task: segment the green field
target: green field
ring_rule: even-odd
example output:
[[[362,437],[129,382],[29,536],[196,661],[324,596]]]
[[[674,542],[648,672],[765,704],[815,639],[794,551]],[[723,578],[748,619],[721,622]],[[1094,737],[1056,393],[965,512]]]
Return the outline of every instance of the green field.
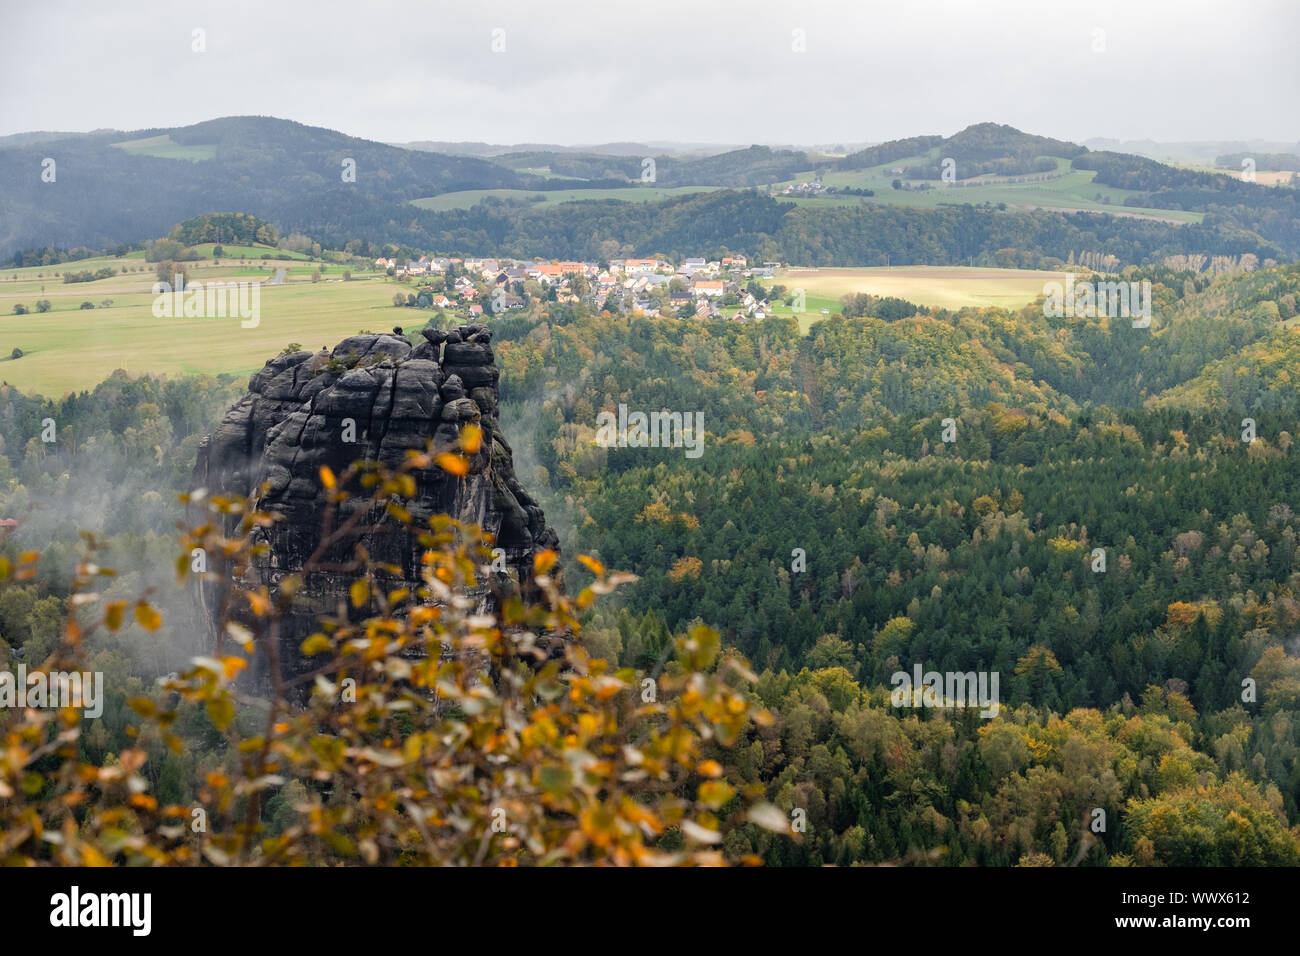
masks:
[[[548,166],[540,167],[512,167],[515,171],[523,174],[539,176],[551,179],[580,181],[583,177],[579,177],[556,173]]]
[[[269,246],[257,245],[248,246],[225,244],[222,248],[222,260],[237,259],[242,256],[248,259],[287,260],[296,260],[309,261],[310,257],[304,253],[278,249]],[[192,248],[207,258],[214,258],[213,251],[217,244],[213,243],[196,245]]]
[[[1099,212],[1131,217],[1155,219],[1177,224],[1202,222],[1204,213],[1123,205],[1134,191],[1095,184],[1095,171],[1072,169],[1069,159],[1056,158],[1056,169],[1047,180],[1034,182],[996,182],[993,176],[980,176],[954,184],[934,182],[931,189],[893,189],[891,183],[901,176],[891,171],[895,167],[904,168],[940,158],[935,150],[929,155],[919,155],[859,170],[824,172],[823,182],[829,186],[873,189],[872,197],[831,195],[815,198],[777,196],[783,201],[806,205],[875,203],[930,210],[943,205],[990,204],[1012,210],[1044,209],[1061,212]],[[464,190],[411,201],[419,207],[436,211],[468,208],[488,197],[525,199],[543,206],[578,200],[615,199],[627,201],[647,201],[723,188],[719,186],[659,187],[649,185],[606,189],[541,191],[509,189]],[[815,178],[816,170],[810,170],[787,182],[773,184],[776,190]]]
[[[318,264],[289,267],[286,284],[261,287],[261,317],[257,328],[242,329],[239,318],[156,318],[152,315],[154,267],[138,257],[6,270],[0,274],[0,379],[26,392],[53,396],[92,387],[120,367],[132,373],[180,374],[233,372],[250,373],[293,341],[313,350],[364,329],[385,330],[403,322],[423,324],[429,313],[395,309],[390,302],[400,285],[376,274],[357,273],[354,282],[338,281],[342,267],[328,266],[329,281],[310,282],[310,274]],[[255,278],[268,280],[278,267],[273,262],[263,271],[223,260],[221,265],[190,263],[192,280]],[[96,262],[146,269],[93,282],[66,284],[52,275],[54,270],[97,268]],[[33,311],[36,299],[49,299],[52,310],[44,314]],[[23,316],[12,313],[14,303],[24,303],[32,312]],[[9,357],[15,346],[26,354],[16,360]],[[80,309],[83,300],[94,303],[94,309]]]
[[[932,155],[911,157],[864,169],[824,173],[823,182],[829,186],[873,189],[873,197],[835,196],[812,198],[777,197],[801,205],[876,203],[928,209],[947,204],[1002,204],[1013,210],[1046,209],[1063,212],[1087,211],[1156,219],[1177,223],[1200,223],[1203,213],[1122,205],[1133,191],[1094,184],[1095,170],[1072,170],[1069,160],[1058,158],[1056,171],[1047,181],[1020,183],[992,183],[985,185],[952,185],[939,182],[929,183],[935,188],[926,190],[894,190],[891,184],[899,175],[890,171],[893,167],[904,168],[937,158],[937,150]],[[814,179],[815,171],[811,170],[788,183],[780,183],[778,187]],[[979,183],[994,177],[977,177],[966,182]]]
[[[995,177],[977,177],[960,186],[934,182],[931,190],[894,190],[890,183],[899,176],[889,171],[894,167],[908,167],[936,157],[916,156],[860,170],[825,172],[823,182],[829,186],[873,189],[875,196],[776,197],[782,201],[808,205],[876,203],[931,210],[942,205],[981,204],[1002,205],[1011,210],[1046,209],[1061,212],[1103,212],[1115,215],[1156,219],[1177,224],[1202,222],[1204,213],[1123,205],[1133,191],[1094,184],[1095,171],[1072,169],[1068,160],[1057,158],[1057,172],[1049,174],[1052,178],[1039,182],[1007,183],[988,182]],[[542,191],[507,189],[466,190],[413,200],[413,205],[436,211],[469,208],[487,197],[531,200],[540,206],[580,200],[614,199],[628,201],[648,201],[723,188],[719,186],[657,187],[652,186],[630,186],[621,188]],[[814,179],[816,171],[810,170],[787,182],[773,184],[776,189]]]
[[[397,325],[422,326],[432,313],[393,308],[392,294],[412,288],[376,272],[354,271],[353,282],[339,281],[343,268],[307,261],[288,263],[271,260],[262,268],[259,255],[244,264],[223,257],[220,266],[209,260],[189,264],[192,280],[270,279],[278,269],[286,269],[285,283],[261,287],[261,318],[257,328],[243,329],[238,318],[156,318],[152,315],[154,268],[140,254],[0,272],[0,379],[24,392],[55,396],[92,387],[119,368],[135,374],[251,373],[292,341],[314,350],[362,330],[381,331]],[[772,281],[806,293],[806,311],[798,316],[802,331],[839,309],[841,296],[854,292],[900,297],[919,304],[953,308],[968,306],[1020,307],[1041,294],[1044,282],[1061,279],[1061,273],[1006,269],[951,267],[900,267],[848,269],[785,269]],[[110,278],[86,283],[64,283],[55,272],[93,270],[109,264],[120,271]],[[51,311],[35,313],[35,301],[49,299]],[[25,316],[12,314],[16,302],[34,310]],[[310,282],[311,272],[324,268],[324,280]],[[791,314],[791,308],[777,305],[776,314]],[[13,348],[23,349],[23,357],[10,359]],[[80,309],[85,300],[94,304],[94,309]]]
[[[631,186],[622,188],[578,189],[542,191],[507,189],[465,190],[412,200],[412,204],[428,210],[443,211],[454,209],[467,209],[486,198],[509,198],[531,200],[537,205],[542,206],[582,200],[601,200],[612,199],[633,202],[645,202],[694,193],[711,191],[721,187],[692,186],[674,187]]]
[[[119,142],[112,145],[132,154],[191,161],[195,162],[214,158],[216,151],[216,144],[207,144],[187,146],[174,142],[167,133],[157,136]]]

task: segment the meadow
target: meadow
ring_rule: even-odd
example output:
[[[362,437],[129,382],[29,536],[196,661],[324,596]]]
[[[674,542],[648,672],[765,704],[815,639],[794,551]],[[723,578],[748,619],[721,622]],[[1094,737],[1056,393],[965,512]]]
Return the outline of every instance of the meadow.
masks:
[[[174,142],[168,133],[155,136],[120,142],[111,145],[129,153],[163,158],[178,159],[195,162],[214,158],[216,153],[216,144],[184,145]]]
[[[357,273],[352,282],[340,281],[341,266],[326,266],[323,280],[311,283],[310,275],[320,264],[288,265],[271,261],[265,269],[246,263],[190,263],[191,281],[258,279],[268,283],[277,268],[287,268],[286,283],[261,287],[259,325],[245,329],[237,318],[156,318],[152,315],[154,268],[139,254],[118,259],[100,259],[0,272],[0,379],[24,392],[53,396],[90,388],[119,368],[136,374],[251,373],[292,341],[315,350],[361,330],[381,331],[414,319],[412,312],[391,306],[397,284],[378,274]],[[137,270],[98,281],[66,284],[54,272],[92,270],[107,264]],[[41,314],[34,309],[37,299],[49,300],[51,310]],[[12,314],[18,302],[33,310],[27,315]],[[420,312],[417,323],[422,326],[429,313]],[[10,358],[15,347],[25,353],[19,358]],[[82,302],[92,302],[94,309],[82,309]]]
[[[804,289],[806,311],[799,316],[801,331],[839,309],[842,296],[854,293],[866,293],[880,297],[893,296],[922,305],[953,309],[969,306],[984,307],[1019,308],[1043,294],[1044,283],[1063,280],[1062,272],[992,268],[911,266],[867,268],[790,268],[782,270],[765,285],[782,284],[789,290]],[[773,309],[776,314],[794,314],[791,308],[782,304]]]
[[[228,257],[188,263],[192,281],[270,280],[279,269],[287,271],[283,285],[264,284],[260,292],[261,317],[257,327],[244,329],[237,318],[156,318],[152,315],[154,268],[141,253],[0,272],[0,380],[27,393],[55,396],[92,387],[120,368],[134,374],[252,373],[291,342],[312,349],[331,347],[343,337],[363,330],[380,331],[399,325],[421,326],[433,313],[393,308],[392,295],[411,287],[376,272],[354,271],[353,281],[341,281],[343,267],[312,262],[300,254],[250,247],[245,263]],[[1059,273],[1006,269],[951,267],[896,267],[840,269],[786,269],[771,282],[806,290],[806,311],[798,316],[802,331],[839,309],[841,297],[854,292],[900,297],[919,304],[953,308],[965,306],[1020,307],[1042,293],[1043,282],[1061,278]],[[109,265],[119,271],[111,277],[91,282],[63,283],[63,272],[95,270]],[[49,300],[50,310],[40,314],[34,306],[39,299]],[[15,304],[27,306],[30,314],[13,314]],[[778,304],[776,314],[792,314],[791,308]],[[311,272],[323,270],[323,279],[312,283]],[[15,347],[24,353],[18,358],[10,357]]]
[[[629,186],[616,188],[551,190],[545,191],[506,189],[465,190],[412,200],[412,204],[424,209],[443,211],[454,209],[467,209],[487,198],[532,200],[539,206],[553,205],[572,201],[612,199],[633,202],[648,202],[676,196],[709,191],[722,187],[696,186],[668,187],[642,186]]]
[[[777,197],[800,204],[849,203],[877,203],[927,209],[946,204],[1004,204],[1010,210],[1046,209],[1063,212],[1087,211],[1155,219],[1177,223],[1200,223],[1203,213],[1122,205],[1133,191],[1094,184],[1095,170],[1073,170],[1068,159],[1058,158],[1056,172],[1046,174],[1053,178],[1038,182],[1000,183],[986,181],[997,177],[976,177],[965,182],[982,185],[951,185],[940,182],[930,183],[932,189],[894,189],[891,184],[899,175],[890,171],[895,167],[904,168],[937,158],[937,152],[930,156],[917,156],[858,170],[825,172],[823,182],[828,186],[872,189],[876,193],[873,197],[835,196],[812,198]],[[776,188],[813,179],[817,171],[810,171],[787,183],[776,184]]]
[[[863,169],[823,172],[822,180],[827,186],[873,189],[874,196],[833,195],[810,198],[777,195],[778,200],[804,205],[876,203],[914,208],[931,209],[950,204],[1000,204],[1010,210],[1044,209],[1061,212],[1098,212],[1177,223],[1200,223],[1204,213],[1123,205],[1133,191],[1094,184],[1095,170],[1073,170],[1068,159],[1056,158],[1057,167],[1047,180],[1035,182],[996,182],[993,176],[976,177],[955,185],[935,182],[932,189],[894,189],[891,184],[899,175],[891,171],[935,159],[936,155],[920,155]],[[641,202],[724,188],[720,186],[661,187],[632,185],[618,188],[541,191],[509,189],[466,190],[412,200],[413,205],[435,211],[466,209],[487,198],[531,200],[541,206],[581,200],[610,199]],[[815,179],[818,170],[811,169],[790,181],[772,184],[778,194],[783,187]]]

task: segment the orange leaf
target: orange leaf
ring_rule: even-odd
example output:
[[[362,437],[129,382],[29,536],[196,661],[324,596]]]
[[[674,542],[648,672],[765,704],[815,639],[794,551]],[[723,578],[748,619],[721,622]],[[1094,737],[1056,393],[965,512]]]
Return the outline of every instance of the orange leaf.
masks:
[[[438,466],[450,474],[462,477],[469,473],[469,462],[464,456],[444,452],[436,456],[435,460]]]
[[[461,432],[461,446],[463,451],[468,454],[473,454],[477,452],[481,446],[482,440],[482,428],[478,425],[471,423],[464,426]]]
[[[149,631],[156,631],[161,627],[162,617],[158,611],[142,600],[135,605],[135,616],[138,623],[145,629]]]

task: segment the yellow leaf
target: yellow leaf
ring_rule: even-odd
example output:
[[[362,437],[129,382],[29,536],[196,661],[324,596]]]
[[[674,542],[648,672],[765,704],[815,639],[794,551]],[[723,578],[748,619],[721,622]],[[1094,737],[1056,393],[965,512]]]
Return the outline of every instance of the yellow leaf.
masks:
[[[332,645],[327,637],[323,634],[317,633],[304,640],[300,646],[301,653],[305,656],[312,656],[318,653],[330,650]]]
[[[104,867],[108,867],[113,864],[98,850],[89,844],[84,842],[80,844],[81,860],[81,864],[85,866]]]
[[[210,698],[206,704],[206,711],[210,720],[218,730],[225,731],[235,717],[235,708],[231,700],[226,696]]]
[[[436,456],[435,460],[438,466],[450,474],[462,477],[469,473],[469,461],[464,456],[444,452]]]
[[[161,627],[162,617],[158,611],[142,600],[135,605],[135,616],[138,623],[145,629],[149,631],[156,631]]]
[[[359,608],[368,602],[370,594],[369,583],[364,579],[358,579],[351,584],[350,593],[351,601],[353,606]]]
[[[243,646],[245,650],[251,653],[254,647],[253,636],[252,632],[245,627],[235,622],[227,622],[226,627],[227,633],[235,640]]]
[[[555,564],[558,557],[556,552],[548,549],[536,554],[534,560],[534,569],[537,574],[547,574]]]
[[[333,491],[336,486],[336,479],[332,470],[326,466],[322,466],[319,470],[320,479],[324,488],[328,491]]]
[[[115,632],[122,626],[127,602],[123,600],[111,602],[107,605],[104,618],[105,626],[111,631]]]
[[[698,795],[700,802],[714,809],[720,808],[734,795],[735,791],[730,785],[720,780],[709,780],[700,785]]]
[[[593,558],[586,555],[579,554],[576,559],[595,575],[599,577],[604,575],[605,571],[603,564]]]
[[[480,449],[482,440],[482,431],[481,426],[471,423],[464,426],[461,432],[461,446],[463,451],[468,454],[475,454]]]

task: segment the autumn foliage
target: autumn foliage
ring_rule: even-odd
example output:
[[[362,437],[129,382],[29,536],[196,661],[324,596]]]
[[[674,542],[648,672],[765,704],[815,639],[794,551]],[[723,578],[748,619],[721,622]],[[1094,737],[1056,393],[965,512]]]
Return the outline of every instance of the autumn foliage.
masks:
[[[9,864],[262,865],[345,863],[394,865],[719,864],[730,862],[719,849],[727,831],[740,825],[790,832],[786,816],[760,800],[763,787],[728,778],[725,755],[749,726],[771,720],[752,700],[747,664],[722,650],[718,633],[700,625],[676,640],[670,659],[654,674],[616,668],[582,648],[580,613],[631,576],[608,573],[595,559],[579,558],[593,579],[575,598],[564,595],[553,580],[554,553],[539,554],[534,572],[541,599],[530,605],[512,596],[491,614],[478,613],[468,593],[483,582],[491,540],[478,530],[437,515],[421,533],[424,581],[417,590],[384,592],[382,572],[359,551],[351,597],[357,613],[326,620],[301,648],[319,663],[305,678],[285,682],[272,666],[270,690],[250,687],[243,677],[259,655],[276,656],[276,622],[302,580],[283,580],[277,590],[233,585],[217,647],[151,692],[132,699],[134,745],[100,767],[82,758],[84,719],[76,709],[11,711],[4,717],[0,761],[0,859]],[[63,640],[45,668],[78,668],[90,633],[122,627],[128,611],[148,630],[164,623],[155,602],[102,602],[93,588],[112,572],[95,564],[96,541],[88,535]],[[182,555],[199,546],[215,557],[213,579],[249,563],[251,530],[275,519],[242,499],[204,501],[210,512],[239,515],[237,535],[223,538],[216,520],[185,530]],[[195,756],[194,805],[163,805],[143,768],[160,749]],[[361,465],[377,502],[400,498],[409,468],[428,466],[429,456],[415,455],[395,472]],[[336,504],[354,475],[321,474]]]

